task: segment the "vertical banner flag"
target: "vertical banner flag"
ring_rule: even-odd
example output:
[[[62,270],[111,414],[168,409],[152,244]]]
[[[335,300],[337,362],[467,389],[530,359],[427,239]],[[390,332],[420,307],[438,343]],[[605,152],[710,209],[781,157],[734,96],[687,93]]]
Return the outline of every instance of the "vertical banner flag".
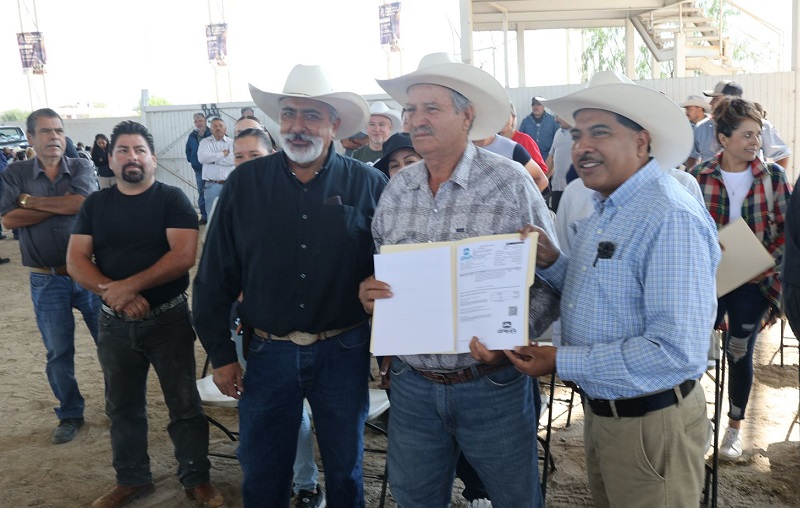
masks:
[[[219,23],[217,24],[211,24],[206,26],[207,47],[209,63],[219,66],[226,66],[227,48],[227,23]]]
[[[47,57],[42,32],[23,32],[17,34],[18,43],[23,71],[26,75],[31,73],[40,75],[45,73],[45,65],[47,62]]]
[[[390,45],[391,51],[396,52],[400,51],[399,43],[400,41],[400,1],[379,6],[380,37],[382,46]]]

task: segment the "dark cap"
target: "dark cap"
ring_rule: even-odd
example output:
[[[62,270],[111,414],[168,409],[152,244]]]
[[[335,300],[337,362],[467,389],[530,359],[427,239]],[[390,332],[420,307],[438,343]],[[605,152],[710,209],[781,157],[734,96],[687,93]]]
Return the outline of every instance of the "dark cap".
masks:
[[[534,105],[541,105],[543,104],[542,100],[543,101],[547,100],[543,97],[539,96],[534,96],[532,99],[531,103],[532,107]]]
[[[388,138],[386,142],[383,145],[383,155],[373,166],[388,176],[389,176],[389,156],[395,151],[401,148],[410,148],[414,150],[409,133],[399,132]]]
[[[722,80],[716,84],[713,90],[709,90],[703,91],[703,94],[708,97],[715,97],[724,95],[729,96],[742,97],[743,93],[743,89],[741,85],[731,80]]]

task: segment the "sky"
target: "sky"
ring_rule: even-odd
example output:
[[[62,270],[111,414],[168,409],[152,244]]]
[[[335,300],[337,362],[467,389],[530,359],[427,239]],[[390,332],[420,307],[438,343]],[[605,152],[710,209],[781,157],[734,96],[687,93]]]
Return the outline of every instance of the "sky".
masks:
[[[413,71],[422,55],[437,51],[460,52],[458,0],[402,0],[401,39],[403,53],[388,55],[379,44],[378,6],[382,0],[350,0],[344,3],[325,0],[141,0],[130,3],[96,0],[0,0],[5,16],[0,28],[0,61],[5,62],[0,79],[0,111],[44,107],[46,102],[51,107],[89,103],[130,110],[139,102],[142,88],[174,105],[250,100],[247,84],[251,82],[263,89],[281,91],[287,74],[295,64],[324,64],[341,89],[364,94],[382,93],[374,80]],[[527,32],[526,46],[529,59],[536,58],[536,65],[528,65],[527,86],[576,82],[579,76],[571,62],[580,49],[568,47],[566,35],[559,30]],[[48,59],[46,76],[28,78],[22,71],[16,38],[17,31],[43,31]],[[502,33],[478,35],[474,43],[476,63],[503,81]],[[205,38],[205,24],[228,22],[228,68],[221,71],[208,63]],[[770,0],[770,10],[762,14],[785,31],[790,43],[790,0]],[[516,36],[510,33],[511,62],[515,62]],[[758,0],[738,0],[743,7],[757,9]],[[511,86],[516,86],[516,72],[511,72]]]

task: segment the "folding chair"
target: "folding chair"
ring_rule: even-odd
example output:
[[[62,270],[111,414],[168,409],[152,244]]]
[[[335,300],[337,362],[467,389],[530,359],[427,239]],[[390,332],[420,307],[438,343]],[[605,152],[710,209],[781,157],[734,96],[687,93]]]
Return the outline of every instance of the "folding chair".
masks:
[[[196,381],[197,387],[201,400],[202,405],[208,407],[223,407],[236,409],[238,406],[238,400],[227,396],[221,393],[213,381],[213,375],[207,375]],[[209,424],[213,425],[219,429],[233,442],[238,442],[239,432],[231,430],[210,415],[205,414]],[[237,459],[235,455],[209,451],[208,455],[224,458]]]
[[[714,408],[711,464],[705,462],[705,476],[702,505],[711,508],[717,508],[718,490],[719,444],[718,445],[721,419],[721,414],[724,392],[725,362],[722,357],[721,348],[724,344],[725,334],[716,330],[711,333],[710,346],[708,356],[708,369],[706,373],[713,379],[715,384],[713,404]],[[714,375],[708,374],[713,369]]]

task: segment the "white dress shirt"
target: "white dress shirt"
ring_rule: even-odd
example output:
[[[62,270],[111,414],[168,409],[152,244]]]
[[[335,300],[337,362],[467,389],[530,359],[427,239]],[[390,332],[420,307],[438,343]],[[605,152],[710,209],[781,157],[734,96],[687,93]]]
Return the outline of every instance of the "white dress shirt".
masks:
[[[202,174],[203,180],[212,181],[225,181],[234,169],[234,154],[233,139],[227,136],[223,136],[222,140],[216,140],[212,135],[201,140],[198,150],[198,161],[203,165]],[[228,156],[224,155],[224,150],[228,150]]]

